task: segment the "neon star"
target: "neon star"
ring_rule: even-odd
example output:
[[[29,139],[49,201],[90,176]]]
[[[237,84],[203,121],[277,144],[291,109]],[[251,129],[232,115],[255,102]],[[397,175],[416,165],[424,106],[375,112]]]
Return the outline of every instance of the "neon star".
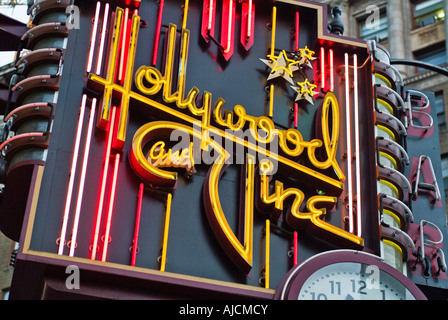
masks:
[[[291,86],[298,94],[296,98],[296,102],[297,101],[305,99],[310,103],[314,105],[313,98],[315,91],[314,91],[317,87],[318,86],[311,83],[310,83],[307,78],[304,82],[299,82],[297,83],[299,87]]]
[[[313,68],[310,62],[316,59],[314,56],[316,52],[312,51],[306,46],[304,49],[299,49],[299,55],[298,53],[299,59],[299,64],[301,65],[306,64],[308,67]]]
[[[289,59],[285,50],[283,50],[279,56],[272,55],[268,55],[269,60],[259,59],[272,69],[271,70],[268,80],[270,80],[278,77],[282,77],[286,80],[292,84],[294,84],[293,79],[293,72],[299,70],[298,63],[299,65],[300,61]]]

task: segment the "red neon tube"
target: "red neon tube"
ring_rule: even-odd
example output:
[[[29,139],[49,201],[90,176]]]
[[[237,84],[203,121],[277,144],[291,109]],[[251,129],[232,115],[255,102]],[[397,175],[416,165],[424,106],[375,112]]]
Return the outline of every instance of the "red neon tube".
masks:
[[[83,196],[84,190],[86,173],[88,161],[88,158],[90,151],[91,138],[92,134],[94,118],[97,100],[94,98],[92,102],[88,127],[86,140],[85,143],[84,154],[81,172],[81,176],[78,189],[78,193],[74,219],[70,247],[69,256],[74,256],[74,252],[76,247],[76,243],[79,224],[79,219]]]
[[[124,66],[126,65],[127,59],[127,52],[128,52],[126,44],[129,43],[128,38],[128,22],[129,10],[130,9],[126,8],[124,14],[121,31],[121,44],[119,50],[121,50],[120,58],[120,62],[118,76],[118,80],[122,83],[123,76],[124,72]]]
[[[113,137],[114,129],[115,125],[114,125],[116,114],[116,107],[114,106],[111,113],[111,118],[109,126],[109,136],[108,134],[106,149],[104,158],[104,162],[101,185],[99,202],[96,220],[95,226],[94,237],[92,247],[91,260],[96,260],[96,254],[98,246],[99,231],[101,220],[104,203],[104,198],[109,166],[111,148]]]
[[[71,202],[73,191],[74,179],[75,181],[77,163],[82,130],[85,110],[87,95],[84,94],[82,98],[81,108],[80,109],[76,135],[71,165],[69,182],[66,199],[62,225],[61,232],[59,240],[59,245],[58,254],[62,256],[64,248],[68,221]]]
[[[297,266],[298,262],[298,233],[296,230],[294,233],[294,252],[293,254],[294,266]]]
[[[247,21],[247,35],[246,33],[247,38],[250,38],[252,35],[252,5],[252,0],[249,0],[248,16]]]
[[[298,126],[298,105],[297,101],[294,105],[294,126],[297,130]]]
[[[111,226],[113,210],[115,199],[116,192],[116,188],[120,158],[120,153],[117,153],[115,156],[114,170],[113,174],[111,190],[110,191],[110,195],[108,212],[104,237],[104,242],[102,256],[101,261],[105,262],[107,254],[110,235]]]
[[[135,228],[132,249],[132,255],[131,266],[135,266],[136,262],[136,258],[138,245],[139,231],[141,218],[142,204],[143,195],[144,189],[144,185],[142,182],[139,187],[138,202],[136,216]]]
[[[299,50],[299,25],[300,15],[298,11],[296,12],[295,29],[295,51],[298,52]]]
[[[325,70],[325,50],[322,46],[321,51],[321,86],[322,90],[325,90],[326,83],[325,82],[325,75],[326,77]]]
[[[160,38],[162,22],[163,13],[164,5],[164,0],[160,0],[158,16],[157,22],[155,39],[153,56],[153,60],[152,64],[154,67],[157,63],[157,59],[158,55]]]
[[[329,50],[330,68],[330,89],[328,89],[332,92],[334,92],[334,54],[332,49]]]

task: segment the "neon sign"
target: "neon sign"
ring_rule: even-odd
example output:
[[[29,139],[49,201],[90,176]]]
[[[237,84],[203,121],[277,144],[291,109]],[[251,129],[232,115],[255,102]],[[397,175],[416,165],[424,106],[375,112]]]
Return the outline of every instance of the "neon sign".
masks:
[[[336,159],[339,136],[339,107],[337,99],[331,92],[327,93],[323,103],[320,122],[322,127],[321,138],[307,142],[303,140],[301,133],[297,129],[277,130],[272,120],[266,116],[256,117],[248,115],[243,106],[237,104],[231,112],[224,112],[225,100],[219,97],[212,108],[212,93],[204,92],[201,106],[197,105],[199,89],[194,87],[187,93],[185,89],[190,31],[183,27],[181,35],[180,60],[178,78],[173,80],[176,32],[177,26],[171,23],[168,29],[166,61],[163,75],[156,67],[141,66],[135,74],[135,84],[141,94],[131,90],[132,72],[135,59],[138,34],[139,16],[133,15],[128,60],[123,85],[113,82],[116,71],[122,21],[124,10],[117,8],[115,22],[115,33],[106,78],[93,74],[89,75],[90,87],[94,87],[94,83],[100,84],[103,89],[103,103],[99,125],[104,128],[109,122],[111,106],[111,97],[116,91],[121,94],[121,104],[117,116],[119,120],[114,147],[119,149],[123,147],[126,137],[130,99],[135,99],[147,105],[148,111],[154,108],[177,120],[173,121],[152,122],[142,127],[135,133],[129,157],[133,169],[142,180],[154,187],[173,189],[177,186],[177,172],[161,169],[167,167],[184,167],[191,171],[195,162],[193,155],[197,147],[190,141],[188,148],[173,154],[165,149],[165,144],[162,140],[152,144],[148,157],[142,150],[156,137],[168,137],[169,132],[175,130],[183,131],[200,140],[200,149],[213,148],[219,155],[212,166],[204,190],[206,209],[211,225],[217,237],[228,254],[247,274],[251,270],[252,253],[251,224],[253,213],[251,206],[246,207],[244,214],[245,234],[243,244],[239,241],[227,223],[218,194],[218,182],[225,162],[230,155],[223,148],[211,139],[205,139],[209,132],[229,138],[221,128],[237,131],[248,128],[254,141],[265,145],[277,140],[281,151],[286,155],[274,154],[256,144],[241,140],[235,135],[230,137],[233,141],[257,152],[270,159],[301,173],[305,177],[314,177],[313,182],[317,180],[323,189],[334,196],[318,195],[306,201],[308,212],[301,212],[300,206],[306,200],[303,192],[296,188],[284,190],[281,181],[275,181],[275,194],[269,194],[270,185],[269,178],[273,173],[261,168],[261,192],[259,196],[264,204],[269,205],[274,204],[274,211],[283,212],[286,199],[293,197],[293,204],[286,218],[290,225],[296,227],[304,221],[310,222],[316,227],[346,240],[358,246],[363,246],[363,239],[353,234],[324,222],[320,217],[325,215],[326,209],[334,206],[337,197],[342,192],[345,176]],[[313,53],[308,49],[300,49],[300,60],[291,60],[283,50],[280,56],[267,55],[272,62],[264,62],[272,67],[271,78],[277,73],[292,79],[292,72],[297,69],[296,65],[310,63]],[[301,165],[291,159],[301,155],[306,151],[312,167]],[[253,175],[255,162],[252,158],[249,165],[251,176],[247,183],[246,189],[255,190]],[[306,95],[313,96],[313,87],[306,78],[304,83],[309,85],[305,90],[303,84],[299,83]],[[177,121],[187,122],[191,125],[198,122],[196,117],[200,117],[200,131],[194,131],[192,126],[181,125]],[[330,168],[335,172],[335,178],[319,173],[316,169],[324,170]],[[164,105],[147,97],[162,94]],[[318,159],[317,150],[322,147],[326,157]],[[246,198],[258,197],[246,192]],[[172,108],[170,104],[175,104],[179,110]],[[212,119],[219,127],[211,125]],[[180,110],[188,110],[187,114]]]

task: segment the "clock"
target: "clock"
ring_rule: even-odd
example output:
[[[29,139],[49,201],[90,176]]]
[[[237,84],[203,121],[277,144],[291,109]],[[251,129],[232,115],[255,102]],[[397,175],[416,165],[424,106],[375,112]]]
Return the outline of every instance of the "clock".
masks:
[[[352,250],[336,250],[323,253],[312,257],[289,271],[281,283],[276,293],[276,298],[282,300],[426,300],[425,296],[417,286],[403,274],[383,261],[380,257],[363,252]]]

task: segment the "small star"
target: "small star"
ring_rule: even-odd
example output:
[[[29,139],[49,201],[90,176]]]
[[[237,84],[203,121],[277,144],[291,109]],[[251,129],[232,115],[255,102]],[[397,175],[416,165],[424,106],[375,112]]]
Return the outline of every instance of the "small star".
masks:
[[[311,83],[310,83],[307,78],[304,82],[299,82],[297,83],[299,87],[291,86],[298,94],[296,100],[297,101],[304,99],[308,101],[310,103],[314,105],[313,98],[313,97],[315,93],[314,91],[317,87],[317,86]]]
[[[279,56],[272,55],[268,55],[269,60],[259,59],[272,69],[271,70],[268,80],[270,80],[278,77],[282,77],[286,80],[292,84],[294,84],[293,77],[293,72],[299,70],[298,65],[300,61],[294,60],[288,58],[285,50],[283,50]]]
[[[311,51],[307,46],[303,49],[299,49],[299,55],[298,53],[299,59],[299,64],[302,65],[306,65],[311,68],[313,68],[311,61],[316,60],[315,56],[314,58],[315,52],[313,51]]]

